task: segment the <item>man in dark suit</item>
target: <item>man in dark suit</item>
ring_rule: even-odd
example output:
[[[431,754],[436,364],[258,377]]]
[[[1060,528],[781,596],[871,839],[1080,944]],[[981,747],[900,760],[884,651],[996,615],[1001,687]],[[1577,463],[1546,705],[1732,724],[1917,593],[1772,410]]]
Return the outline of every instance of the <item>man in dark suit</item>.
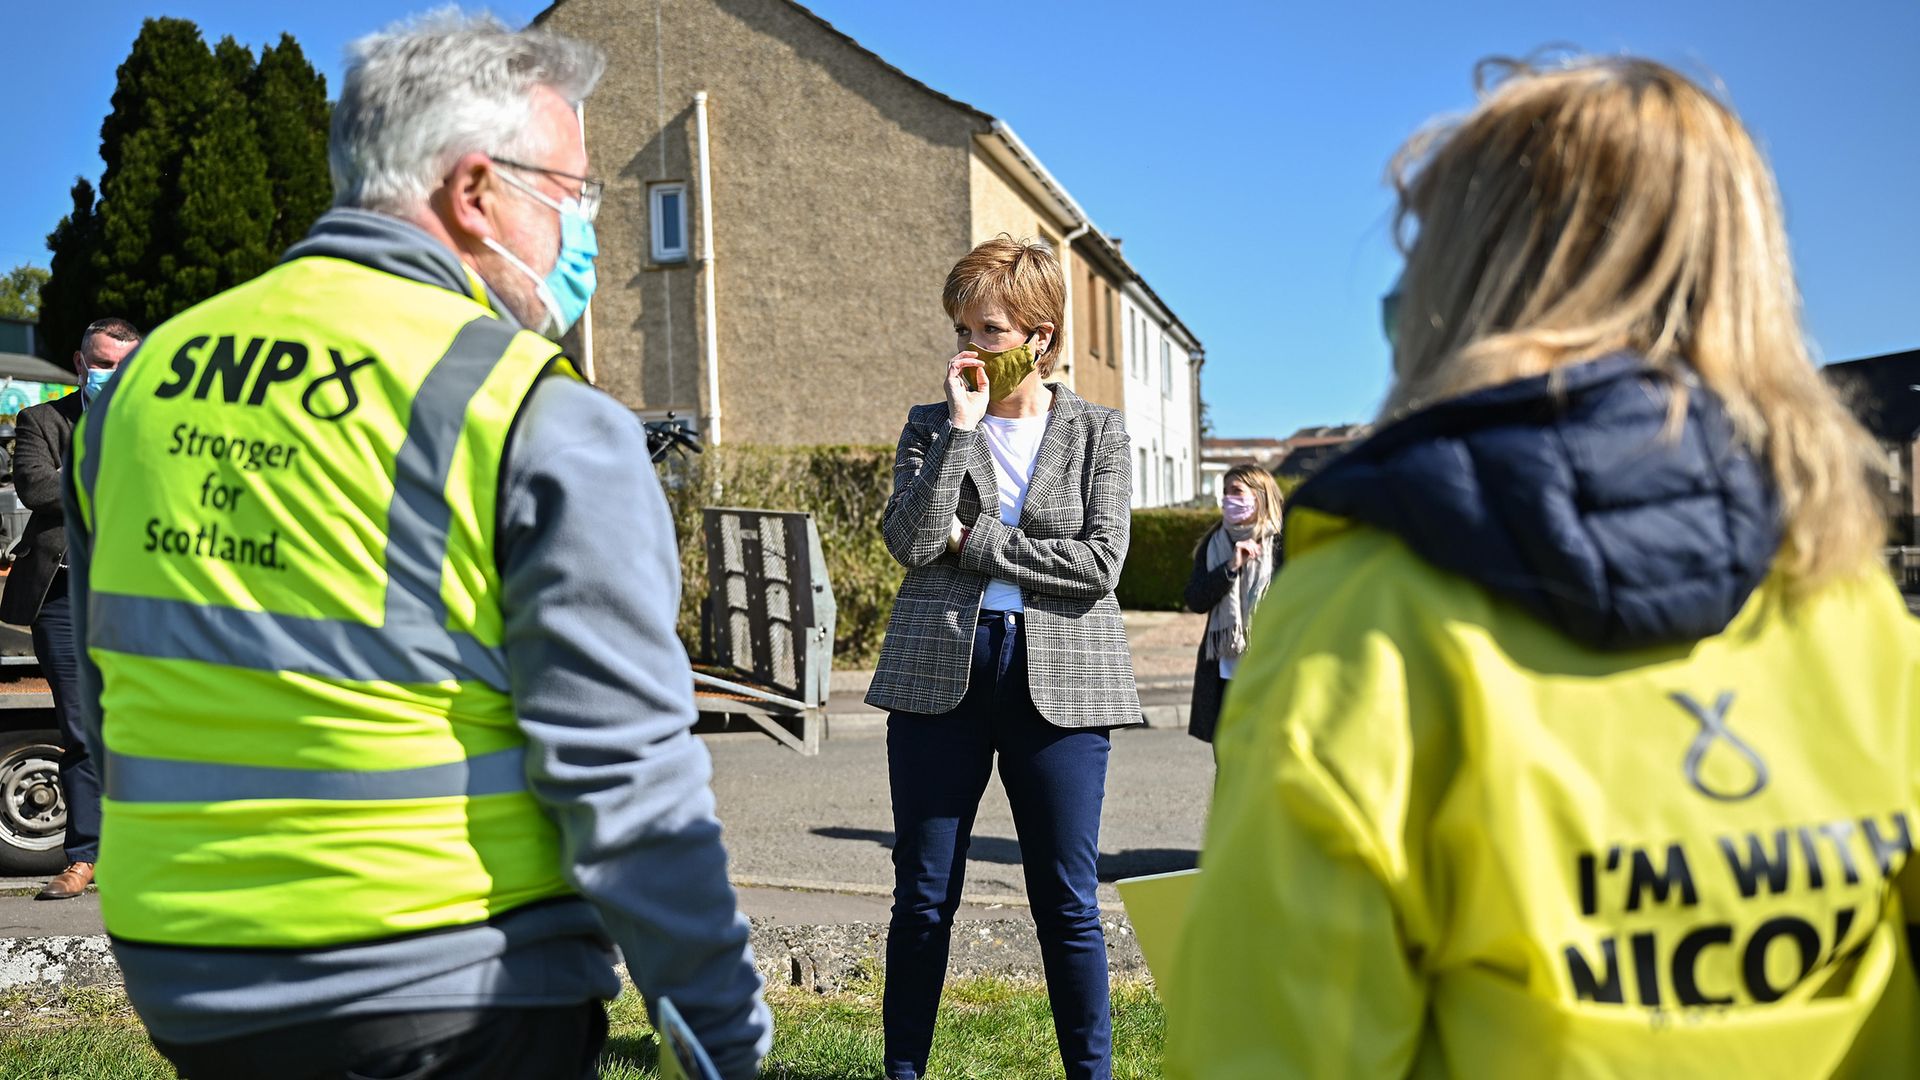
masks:
[[[124,319],[106,317],[87,326],[72,362],[82,383],[79,392],[26,409],[17,417],[13,471],[16,494],[32,514],[0,600],[0,621],[31,627],[35,655],[50,685],[62,744],[60,782],[67,815],[64,849],[69,865],[36,896],[42,900],[68,899],[80,895],[92,880],[100,829],[100,779],[80,732],[78,667],[66,573],[67,536],[62,509],[63,468],[68,459],[73,430],[85,406],[142,339],[138,330]]]

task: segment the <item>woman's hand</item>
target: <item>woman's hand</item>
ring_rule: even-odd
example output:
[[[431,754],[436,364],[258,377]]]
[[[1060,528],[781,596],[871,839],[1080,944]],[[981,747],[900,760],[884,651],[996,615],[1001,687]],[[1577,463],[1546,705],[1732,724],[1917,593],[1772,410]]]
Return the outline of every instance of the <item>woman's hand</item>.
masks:
[[[1239,541],[1235,545],[1233,556],[1229,568],[1229,572],[1237,572],[1247,563],[1257,561],[1263,557],[1264,551],[1263,543],[1255,540],[1250,539]]]
[[[987,376],[985,365],[972,351],[961,351],[950,361],[946,379],[946,391],[951,424],[957,430],[972,430],[985,414],[988,403]],[[969,384],[969,370],[977,380],[978,390]]]

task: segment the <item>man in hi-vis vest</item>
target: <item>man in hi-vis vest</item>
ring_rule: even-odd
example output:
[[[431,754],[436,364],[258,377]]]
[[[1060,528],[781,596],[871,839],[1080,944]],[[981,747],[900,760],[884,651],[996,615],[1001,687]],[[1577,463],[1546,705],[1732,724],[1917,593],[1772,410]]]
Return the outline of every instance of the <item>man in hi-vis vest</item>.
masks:
[[[189,1077],[590,1077],[607,1028],[602,1002],[618,993],[614,943],[648,1001],[669,995],[727,1078],[754,1076],[772,1035],[713,813],[708,755],[692,734],[691,672],[674,630],[679,590],[675,535],[635,417],[580,379],[552,341],[579,317],[594,286],[592,220],[599,203],[576,111],[605,66],[596,49],[558,36],[445,13],[357,41],[334,114],[330,150],[337,204],[276,268],[161,325],[100,397],[77,431],[69,494],[76,621],[93,744],[105,763],[101,907],[130,996],[159,1048]]]

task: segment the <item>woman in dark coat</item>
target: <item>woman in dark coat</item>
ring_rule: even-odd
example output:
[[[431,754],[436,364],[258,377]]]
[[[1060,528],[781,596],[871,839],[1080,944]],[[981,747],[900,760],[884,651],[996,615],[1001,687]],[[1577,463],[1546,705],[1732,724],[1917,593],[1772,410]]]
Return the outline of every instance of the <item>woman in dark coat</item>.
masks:
[[[1225,474],[1223,492],[1223,519],[1196,547],[1193,570],[1184,595],[1188,610],[1210,616],[1198,650],[1188,732],[1196,738],[1211,742],[1227,684],[1245,650],[1253,611],[1282,563],[1281,534],[1282,497],[1270,473],[1255,465],[1239,465]]]

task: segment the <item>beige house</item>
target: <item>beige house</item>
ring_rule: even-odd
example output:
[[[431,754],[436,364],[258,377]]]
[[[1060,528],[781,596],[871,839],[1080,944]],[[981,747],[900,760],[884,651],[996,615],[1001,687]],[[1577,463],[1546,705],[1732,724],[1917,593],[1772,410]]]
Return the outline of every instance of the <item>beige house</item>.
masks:
[[[605,48],[611,63],[584,116],[589,155],[609,186],[598,224],[600,289],[569,347],[591,360],[599,383],[647,419],[673,413],[696,420],[710,441],[772,444],[893,443],[909,405],[939,398],[944,363],[956,350],[938,295],[947,270],[973,244],[1003,232],[1046,239],[1062,254],[1072,315],[1056,377],[1103,405],[1125,404],[1114,325],[1120,294],[1138,275],[1008,125],[911,78],[790,0],[558,0],[535,21]]]

